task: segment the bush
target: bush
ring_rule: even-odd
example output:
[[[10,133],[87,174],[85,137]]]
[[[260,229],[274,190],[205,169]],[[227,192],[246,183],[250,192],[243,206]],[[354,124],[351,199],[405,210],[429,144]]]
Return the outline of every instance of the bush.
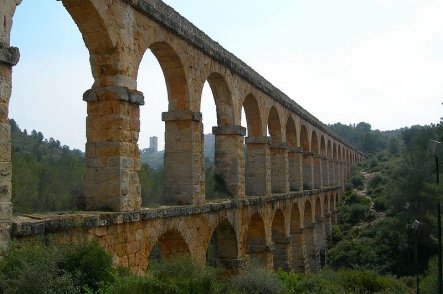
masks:
[[[338,219],[340,224],[355,225],[361,223],[361,222],[370,220],[374,217],[368,205],[362,204],[351,204],[353,205],[345,206],[341,206],[339,209]]]
[[[150,281],[153,288],[158,287],[159,291],[165,293],[221,293],[223,289],[222,285],[219,281],[220,272],[216,269],[211,267],[200,265],[196,261],[192,260],[190,256],[186,255],[182,256],[176,256],[167,260],[156,262],[155,261],[150,264],[147,274],[153,277]]]
[[[77,284],[81,284],[95,291],[103,284],[110,284],[113,280],[113,274],[112,257],[107,253],[95,242],[94,242],[84,244],[67,246],[65,261],[63,267],[66,271],[70,272],[77,279]]]
[[[376,175],[369,181],[368,186],[372,188],[376,188],[377,186],[383,182],[383,178],[379,175],[378,174]]]
[[[333,294],[362,293],[407,293],[412,291],[402,282],[390,277],[381,276],[372,271],[346,270],[341,270],[337,272],[328,269],[316,274],[302,275],[291,273],[278,272],[278,275],[287,287],[288,293],[329,293]]]
[[[0,254],[0,293],[80,293],[85,290],[94,291],[98,290],[99,286],[113,282],[111,257],[101,248],[95,243],[91,243],[73,246],[59,245],[56,244],[48,245],[38,241],[29,241],[27,242],[16,242],[11,244],[8,249]]]
[[[427,272],[426,273],[420,284],[420,292],[426,294],[432,294],[437,293],[438,285],[438,265],[437,258],[435,257],[430,260]]]
[[[359,174],[360,175],[355,175],[351,177],[350,181],[354,189],[363,189],[364,182],[364,178]]]
[[[386,199],[382,197],[379,197],[374,200],[374,209],[378,211],[385,211],[387,208],[387,201]]]
[[[284,285],[278,277],[278,275],[266,268],[260,266],[253,262],[246,267],[236,276],[231,279],[231,285],[234,289],[243,293],[255,293],[260,294],[283,293],[284,289]]]
[[[0,255],[0,293],[43,293],[80,293],[81,287],[75,284],[75,280],[72,274],[65,270],[59,267],[64,258],[63,248],[51,246],[42,246],[41,243],[33,242],[28,242],[24,243],[12,243],[8,249]]]

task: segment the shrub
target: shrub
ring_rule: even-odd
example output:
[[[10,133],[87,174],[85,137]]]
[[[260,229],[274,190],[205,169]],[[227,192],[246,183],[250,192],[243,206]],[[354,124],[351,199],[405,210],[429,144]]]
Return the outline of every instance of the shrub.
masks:
[[[128,274],[126,275],[117,275],[115,278],[115,282],[109,286],[101,289],[101,293],[112,294],[125,294],[129,293],[134,294],[157,293],[171,293],[186,293],[180,289],[174,284],[168,284],[150,275],[142,276],[137,276]]]
[[[364,221],[372,219],[373,216],[371,211],[368,205],[362,204],[354,204],[347,206],[343,206],[339,208],[339,212],[338,217],[340,223],[343,224],[351,225],[355,225]]]
[[[216,269],[211,267],[201,265],[192,259],[187,255],[182,256],[176,256],[169,259],[157,262],[152,262],[149,267],[148,272],[148,276],[151,275],[154,279],[150,280],[151,285],[155,283],[154,287],[159,287],[160,292],[169,293],[221,293],[223,288],[219,280],[219,276],[220,272]]]
[[[379,197],[374,200],[374,209],[378,211],[385,211],[387,208],[387,203],[386,199],[382,197]]]
[[[11,244],[7,250],[0,254],[0,293],[80,293],[87,290],[93,292],[99,289],[99,286],[111,283],[113,279],[112,259],[106,252],[95,243],[89,243],[78,245],[68,245],[58,244],[46,245],[42,242],[36,241],[28,241],[26,242],[16,242]]]
[[[378,166],[379,162],[378,161],[374,156],[373,159],[372,157],[368,164],[369,169],[371,169],[371,170]]]
[[[360,175],[355,175],[351,177],[350,181],[354,189],[362,189],[364,184],[364,178],[359,174]]]
[[[278,275],[268,269],[258,265],[254,262],[252,262],[247,266],[236,276],[231,279],[231,285],[234,289],[243,293],[255,293],[260,294],[283,293],[284,289],[284,285],[278,277]]]
[[[420,284],[420,292],[426,294],[432,294],[437,293],[438,285],[438,265],[437,258],[435,257],[430,260],[427,272]]]
[[[81,284],[95,291],[96,291],[102,283],[107,284],[113,282],[113,276],[112,257],[107,253],[95,242],[77,245],[73,245],[66,247],[65,260],[63,267],[66,271],[70,272],[76,279],[78,284]]]
[[[337,272],[327,269],[316,274],[302,275],[291,273],[278,272],[279,279],[285,283],[288,293],[329,293],[333,294],[362,293],[407,293],[411,291],[404,283],[391,277],[381,276],[372,271],[350,270],[341,270]]]
[[[48,246],[44,246],[38,242],[27,242],[23,243],[12,243],[8,249],[0,255],[0,293],[80,293],[81,286],[76,284],[73,275],[58,266],[63,263],[64,255],[62,247]]]

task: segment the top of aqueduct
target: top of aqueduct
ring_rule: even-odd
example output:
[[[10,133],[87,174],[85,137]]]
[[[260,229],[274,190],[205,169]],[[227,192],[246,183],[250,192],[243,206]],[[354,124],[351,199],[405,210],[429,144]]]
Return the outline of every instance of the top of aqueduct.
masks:
[[[172,32],[185,40],[195,47],[202,51],[215,60],[219,62],[252,84],[275,100],[291,110],[304,119],[350,148],[354,150],[353,146],[345,142],[330,130],[327,126],[284,93],[273,85],[253,69],[240,59],[213,40],[206,34],[171,7],[160,0],[122,0],[129,3],[136,9],[153,19]]]

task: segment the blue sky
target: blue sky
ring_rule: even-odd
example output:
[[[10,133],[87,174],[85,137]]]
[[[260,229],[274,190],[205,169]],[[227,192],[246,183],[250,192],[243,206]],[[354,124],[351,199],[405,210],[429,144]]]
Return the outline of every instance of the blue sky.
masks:
[[[417,1],[407,0],[233,0],[228,1],[202,0],[168,0],[167,3],[227,49],[239,57],[302,106],[325,123],[347,123],[369,122],[375,129],[388,130],[416,124],[438,123],[442,112],[443,89],[443,1],[435,0]],[[78,29],[60,2],[52,0],[25,0],[17,9],[10,43],[20,48],[22,57],[13,74],[13,93],[10,105],[10,117],[15,119],[21,128],[41,130],[47,137],[54,137],[69,146],[84,150],[86,103],[81,100],[83,92],[91,87],[92,81],[87,52]],[[162,111],[167,109],[166,91],[160,67],[151,53],[147,53],[142,61],[137,85],[147,98],[147,103],[141,110],[141,134],[139,144],[143,149],[148,146],[149,136],[157,135],[163,145],[163,124],[160,119]],[[215,123],[215,109],[209,87],[204,88],[202,108],[206,133]]]

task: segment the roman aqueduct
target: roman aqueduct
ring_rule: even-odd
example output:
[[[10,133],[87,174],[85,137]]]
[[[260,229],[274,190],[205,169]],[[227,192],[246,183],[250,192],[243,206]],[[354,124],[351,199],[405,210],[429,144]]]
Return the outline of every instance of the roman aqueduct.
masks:
[[[94,85],[82,96],[87,105],[85,192],[86,211],[70,214],[14,216],[11,200],[12,188],[11,141],[8,120],[8,106],[12,88],[12,68],[19,62],[19,49],[10,46],[10,34],[14,12],[22,0],[3,0],[0,7],[0,240],[4,247],[9,240],[44,236],[74,242],[94,239],[113,255],[116,263],[140,272],[146,268],[152,248],[159,248],[161,257],[188,252],[194,259],[231,268],[241,266],[246,260],[253,258],[270,267],[301,271],[316,271],[320,264],[320,254],[326,247],[338,202],[351,167],[362,159],[362,155],[334,134],[323,124],[241,61],[212,40],[201,31],[160,0],[62,0],[63,4],[79,28],[89,53]],[[137,91],[138,68],[144,54],[148,49],[152,51],[162,68],[168,92],[169,110],[161,115],[165,124],[164,199],[168,205],[160,208],[141,208],[140,184],[137,171],[141,168],[138,141],[140,128],[139,109],[145,103],[143,93]],[[200,106],[202,89],[206,80],[210,86],[216,103],[217,125],[212,128],[215,139],[215,170],[224,180],[232,196],[218,201],[206,201],[205,196],[204,159]],[[241,126],[242,107],[246,113],[247,129]],[[113,209],[103,213],[103,208]]]

